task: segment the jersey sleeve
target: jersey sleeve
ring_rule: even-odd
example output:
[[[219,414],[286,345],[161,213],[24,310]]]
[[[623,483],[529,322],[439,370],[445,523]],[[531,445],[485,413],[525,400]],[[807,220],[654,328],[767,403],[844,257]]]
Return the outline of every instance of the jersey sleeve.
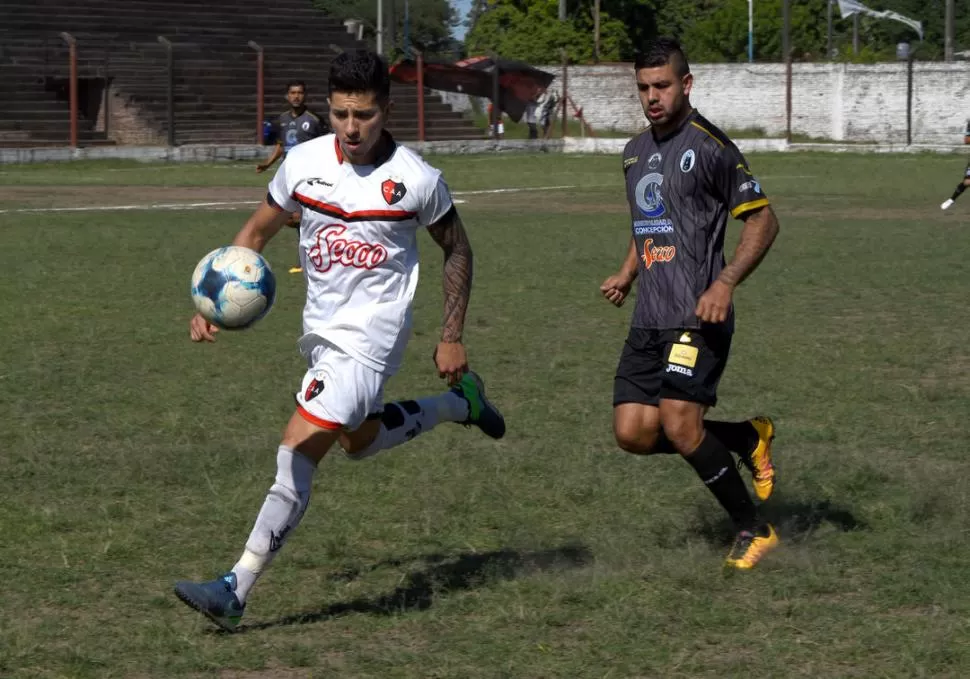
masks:
[[[769,205],[769,201],[762,189],[759,181],[753,176],[743,155],[735,145],[729,143],[719,150],[715,165],[714,187],[720,198],[726,203],[732,217],[739,218],[747,212]]]
[[[625,146],[622,157],[622,170],[625,176],[629,169],[639,161],[639,157],[635,149],[632,141]]]
[[[293,197],[293,192],[295,188],[295,182],[292,184],[288,177],[288,168],[289,158],[285,158],[278,168],[276,173],[268,186],[268,193],[273,202],[283,211],[293,212],[299,208],[299,204]]]
[[[418,211],[418,221],[421,226],[428,226],[435,224],[452,209],[453,203],[449,188],[443,178],[439,174],[427,196],[422,202]]]

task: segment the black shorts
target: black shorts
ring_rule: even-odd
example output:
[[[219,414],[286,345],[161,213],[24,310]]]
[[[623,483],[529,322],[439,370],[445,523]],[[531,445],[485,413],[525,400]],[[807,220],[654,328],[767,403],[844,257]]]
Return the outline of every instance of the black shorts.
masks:
[[[717,401],[716,390],[727,363],[732,337],[731,332],[723,326],[710,326],[700,330],[650,330],[632,327],[622,350],[614,381],[613,407],[625,403],[637,403],[656,406],[663,399],[683,400],[713,407]]]

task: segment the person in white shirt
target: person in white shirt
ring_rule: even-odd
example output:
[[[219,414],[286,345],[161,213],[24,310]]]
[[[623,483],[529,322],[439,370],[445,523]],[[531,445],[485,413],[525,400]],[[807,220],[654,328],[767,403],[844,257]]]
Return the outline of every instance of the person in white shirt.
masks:
[[[300,256],[308,289],[299,348],[309,364],[296,398],[296,406],[277,452],[277,473],[239,560],[224,576],[205,582],[180,581],[174,586],[177,597],[221,627],[232,631],[240,622],[250,589],[302,518],[309,501],[313,475],[320,460],[338,442],[350,459],[360,460],[408,441],[445,421],[473,425],[495,440],[505,435],[504,417],[486,398],[482,379],[468,368],[462,333],[472,280],[472,253],[468,238],[440,172],[394,140],[384,128],[388,118],[390,81],[386,63],[372,51],[345,52],[334,58],[329,77],[330,124],[334,132],[292,148],[270,184],[267,196],[232,242],[260,252],[296,210],[301,207]],[[442,334],[433,356],[439,374],[451,387],[444,394],[383,405],[383,385],[399,370],[411,327],[412,302],[418,279],[417,231],[423,227],[444,252],[444,316]],[[217,329],[198,314],[190,320],[190,337],[194,342],[214,341]]]

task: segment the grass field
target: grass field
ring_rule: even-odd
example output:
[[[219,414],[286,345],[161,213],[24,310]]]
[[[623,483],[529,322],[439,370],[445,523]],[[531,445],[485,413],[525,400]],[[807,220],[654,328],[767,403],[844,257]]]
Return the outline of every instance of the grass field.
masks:
[[[16,679],[90,678],[503,677],[965,677],[970,675],[970,498],[968,492],[970,197],[944,214],[938,207],[959,178],[964,159],[952,156],[768,155],[748,159],[780,215],[782,233],[760,270],[737,291],[738,328],[716,418],[771,414],[778,426],[779,487],[765,507],[785,542],[752,573],[725,575],[720,567],[732,534],[720,510],[688,466],[674,457],[634,458],[616,449],[609,431],[612,377],[631,309],[616,310],[599,298],[598,283],[619,264],[630,236],[617,157],[540,156],[434,158],[458,194],[476,253],[476,277],[466,336],[471,360],[506,413],[509,433],[500,443],[451,424],[379,457],[356,464],[336,454],[322,463],[307,517],[250,598],[242,634],[225,635],[177,601],[170,591],[175,579],[213,577],[233,565],[274,474],[276,446],[305,366],[295,347],[304,292],[302,278],[285,273],[296,257],[294,234],[285,231],[266,251],[280,279],[277,306],[256,328],[202,347],[188,342],[189,276],[200,256],[231,239],[250,208],[0,213],[0,532],[0,676]],[[259,201],[267,180],[248,165],[191,166],[88,163],[0,168],[0,209]],[[425,257],[407,366],[389,385],[389,399],[441,390],[430,359],[440,320],[440,254],[422,235]],[[476,190],[551,186],[572,187],[492,195]]]

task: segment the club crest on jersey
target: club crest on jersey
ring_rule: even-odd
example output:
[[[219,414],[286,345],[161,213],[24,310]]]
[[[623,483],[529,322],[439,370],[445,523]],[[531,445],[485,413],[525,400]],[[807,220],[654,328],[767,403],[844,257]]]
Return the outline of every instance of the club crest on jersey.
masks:
[[[693,149],[689,149],[681,156],[680,163],[680,168],[683,173],[689,173],[693,168],[695,164],[695,153]]]
[[[384,198],[388,205],[392,205],[398,203],[403,199],[407,192],[405,185],[401,182],[393,179],[387,179],[381,185],[382,193]]]
[[[663,175],[658,173],[650,173],[641,178],[636,187],[635,193],[637,206],[646,217],[651,218],[657,218],[662,216],[666,212],[661,191],[661,186],[663,182]]]
[[[304,401],[310,401],[324,391],[324,382],[320,379],[314,378],[308,385],[304,393]]]

